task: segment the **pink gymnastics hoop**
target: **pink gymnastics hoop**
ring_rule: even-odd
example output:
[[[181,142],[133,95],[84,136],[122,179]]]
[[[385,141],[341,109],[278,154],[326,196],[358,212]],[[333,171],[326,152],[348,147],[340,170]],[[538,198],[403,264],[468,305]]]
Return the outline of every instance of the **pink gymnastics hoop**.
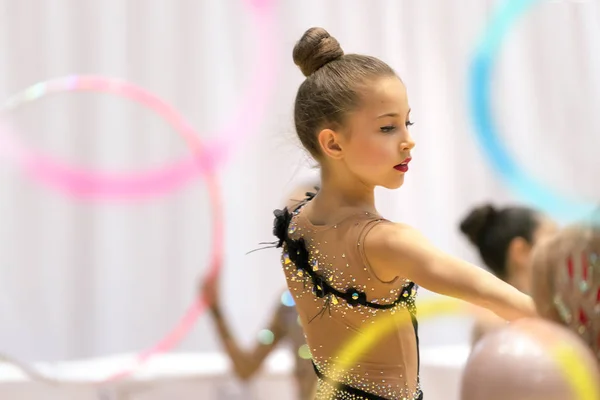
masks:
[[[16,140],[0,130],[0,154],[10,157],[32,177],[39,181],[58,188],[75,196],[92,198],[133,197],[146,196],[158,193],[150,187],[157,182],[170,182],[174,188],[198,173],[205,174],[213,210],[213,250],[209,267],[208,278],[214,277],[222,269],[223,247],[223,221],[220,190],[213,172],[218,159],[222,161],[229,147],[222,141],[213,147],[203,148],[196,133],[179,113],[165,102],[141,88],[123,81],[97,76],[71,76],[37,84],[8,100],[4,109],[9,110],[24,102],[33,100],[52,93],[63,91],[70,86],[77,90],[115,92],[146,105],[158,112],[176,127],[193,151],[193,158],[166,168],[145,174],[129,174],[125,178],[79,170],[62,165],[36,152],[29,151]],[[258,73],[249,92],[257,95],[250,99],[248,95],[245,102],[248,107],[241,107],[241,111],[230,127],[221,132],[228,132],[239,139],[238,131],[233,129],[239,119],[243,119],[246,125],[258,124],[261,118],[261,110],[256,104],[266,103],[269,90],[256,90],[259,84],[270,86],[274,81],[274,57],[268,57],[273,48],[269,33],[273,26],[271,0],[247,0],[254,10],[261,35],[258,63]],[[134,366],[111,375],[105,380],[90,384],[104,384],[120,380],[130,375],[154,356],[168,351],[179,343],[189,332],[197,320],[206,310],[206,303],[199,297],[189,308],[175,328],[154,346],[139,353]],[[67,382],[49,378],[23,363],[4,357],[33,379],[41,382],[62,383]],[[144,190],[128,191],[128,184]],[[69,179],[61,179],[69,175],[75,179],[76,185]]]
[[[0,154],[14,162],[32,179],[76,197],[90,199],[137,199],[160,195],[171,191],[224,162],[233,144],[240,142],[260,125],[271,90],[274,86],[276,59],[274,55],[273,34],[274,22],[270,0],[246,0],[253,10],[258,30],[258,53],[252,69],[254,76],[232,123],[211,135],[219,139],[205,147],[201,153],[167,166],[143,172],[112,174],[76,168],[26,146],[6,129],[0,131]],[[188,141],[197,134],[191,126],[174,108],[154,94],[131,83],[112,78],[92,75],[72,75],[38,83],[10,97],[0,109],[5,113],[25,104],[53,94],[77,91],[90,91],[114,94],[137,102],[153,110],[169,123]],[[241,131],[240,126],[247,127]]]

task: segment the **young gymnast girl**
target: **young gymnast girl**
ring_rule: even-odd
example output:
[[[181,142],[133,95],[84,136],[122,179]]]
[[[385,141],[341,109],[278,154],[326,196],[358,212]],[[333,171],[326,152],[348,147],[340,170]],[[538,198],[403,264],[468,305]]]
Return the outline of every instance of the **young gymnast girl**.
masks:
[[[277,246],[282,248],[282,265],[300,317],[318,380],[316,399],[423,399],[419,381],[418,327],[416,318],[415,299],[417,285],[487,308],[508,321],[536,314],[531,298],[482,269],[444,253],[434,247],[417,231],[405,225],[389,222],[379,215],[375,207],[374,189],[377,185],[394,190],[401,186],[409,169],[414,142],[409,133],[410,110],[406,89],[398,75],[385,63],[374,57],[344,53],[337,41],[321,28],[311,28],[302,37],[293,50],[293,59],[306,77],[297,93],[294,112],[296,131],[301,142],[321,166],[321,189],[314,198],[310,196],[298,206],[275,211],[274,231]],[[341,370],[336,365],[346,356],[340,352],[350,339],[360,336],[382,316],[392,315],[396,318],[397,326],[391,335],[380,338],[348,368]]]
[[[523,292],[530,294],[532,277],[530,265],[531,250],[538,241],[542,241],[556,231],[556,226],[551,220],[535,210],[527,207],[513,206],[498,208],[490,204],[485,204],[472,209],[460,224],[460,230],[477,249],[488,270],[501,279]],[[487,333],[504,326],[506,322],[491,313],[479,313],[473,330],[472,343],[474,344]]]

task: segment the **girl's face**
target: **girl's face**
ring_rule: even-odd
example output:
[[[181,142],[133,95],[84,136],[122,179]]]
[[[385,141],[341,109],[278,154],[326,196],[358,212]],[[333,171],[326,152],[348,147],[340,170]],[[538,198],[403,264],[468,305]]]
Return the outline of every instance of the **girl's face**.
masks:
[[[507,263],[512,268],[509,268],[509,273],[519,273],[523,271],[528,272],[524,275],[528,278],[525,284],[526,288],[530,288],[532,277],[530,273],[532,248],[539,242],[543,241],[552,236],[557,232],[557,226],[555,222],[544,216],[539,216],[538,223],[532,235],[531,242],[527,242],[522,238],[514,238],[513,240],[520,240],[523,244],[520,246],[509,246],[508,258]]]
[[[372,186],[380,186],[392,189],[398,188],[403,184],[405,175],[409,170],[410,152],[415,145],[408,129],[412,124],[409,119],[410,109],[405,87],[399,78],[394,76],[381,78],[370,83],[361,93],[361,106],[355,111],[348,114],[344,128],[339,136],[339,144],[342,151],[339,161],[343,162],[348,170],[363,183]]]

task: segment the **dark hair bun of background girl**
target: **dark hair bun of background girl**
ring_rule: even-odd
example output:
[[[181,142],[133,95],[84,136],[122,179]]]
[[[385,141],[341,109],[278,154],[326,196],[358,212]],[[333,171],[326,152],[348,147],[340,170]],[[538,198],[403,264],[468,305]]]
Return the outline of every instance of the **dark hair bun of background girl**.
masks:
[[[462,221],[460,224],[460,229],[469,239],[474,245],[477,245],[486,229],[490,224],[496,214],[496,209],[490,204],[486,204],[472,210]]]

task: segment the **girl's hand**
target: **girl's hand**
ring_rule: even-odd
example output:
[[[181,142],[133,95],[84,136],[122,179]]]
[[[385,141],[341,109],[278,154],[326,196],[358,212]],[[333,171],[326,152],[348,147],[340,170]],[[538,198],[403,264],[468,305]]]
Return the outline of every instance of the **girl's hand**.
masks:
[[[208,307],[212,310],[217,309],[219,305],[219,290],[220,278],[218,274],[213,276],[209,276],[205,281],[201,283],[200,294],[201,298],[205,301]]]

